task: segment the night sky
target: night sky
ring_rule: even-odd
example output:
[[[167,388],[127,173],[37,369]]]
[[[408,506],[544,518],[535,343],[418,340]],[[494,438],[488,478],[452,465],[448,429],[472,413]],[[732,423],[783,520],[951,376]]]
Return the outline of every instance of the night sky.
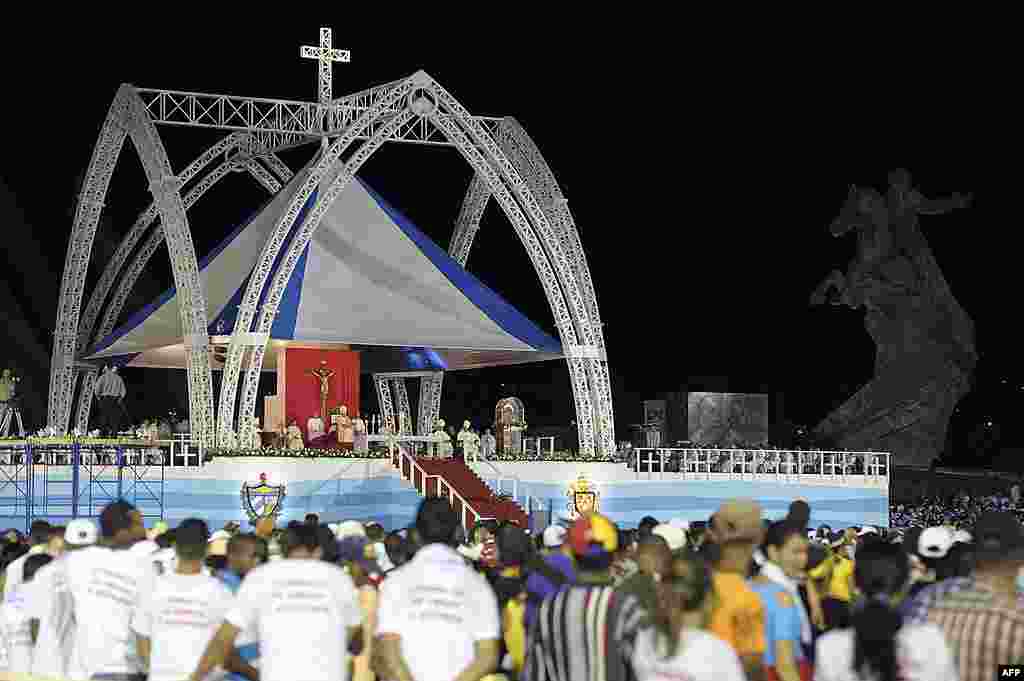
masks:
[[[569,199],[596,284],[613,378],[619,440],[640,417],[641,400],[701,383],[694,377],[725,377],[729,390],[783,392],[788,419],[813,425],[871,377],[874,349],[857,312],[835,307],[810,308],[808,298],[820,279],[854,255],[853,236],[834,240],[826,231],[853,182],[884,188],[887,170],[906,166],[927,197],[973,191],[973,207],[944,217],[922,217],[922,228],[953,292],[975,322],[980,360],[976,387],[952,423],[958,439],[990,420],[1006,446],[1022,444],[1018,413],[1024,405],[1024,379],[1017,353],[1018,217],[1006,207],[1016,197],[1019,172],[1008,165],[1019,147],[1019,132],[1009,138],[1010,102],[1001,55],[938,42],[876,64],[844,56],[865,46],[825,40],[813,45],[724,42],[680,42],[682,36],[588,32],[571,45],[541,31],[505,50],[497,37],[476,32],[462,48],[433,37],[374,39],[335,23],[334,47],[353,50],[353,63],[334,67],[334,96],[427,70],[476,115],[515,116],[536,141]],[[298,58],[299,45],[317,44],[319,21],[287,31],[267,22],[248,26],[234,45],[223,27],[140,37],[125,30],[53,30],[44,39],[77,48],[68,53],[26,55],[16,37],[1,46],[5,64],[25,64],[8,72],[7,91],[28,105],[7,106],[8,140],[0,161],[0,217],[4,238],[0,308],[9,319],[1,353],[26,376],[28,420],[42,427],[51,337],[75,191],[112,98],[122,81],[145,87],[299,100],[315,99],[316,63]],[[472,171],[455,150],[387,144],[359,174],[445,249]],[[481,422],[506,390],[523,397],[531,424],[565,424],[572,418],[572,396],[563,362],[446,376],[442,416],[455,423],[468,415]],[[468,261],[468,269],[556,337],[550,310],[523,248],[502,212],[491,202]],[[142,167],[129,144],[121,156],[97,238],[89,287],[148,198]],[[188,214],[198,253],[204,254],[265,199],[261,189],[246,175],[232,175]],[[184,373],[128,370],[131,410],[139,418],[184,408]],[[176,171],[225,133],[163,127],[159,128]],[[126,314],[144,305],[172,283],[163,249],[126,307]],[[309,158],[313,147],[284,156],[294,170]],[[366,383],[363,408],[372,410],[375,399]]]

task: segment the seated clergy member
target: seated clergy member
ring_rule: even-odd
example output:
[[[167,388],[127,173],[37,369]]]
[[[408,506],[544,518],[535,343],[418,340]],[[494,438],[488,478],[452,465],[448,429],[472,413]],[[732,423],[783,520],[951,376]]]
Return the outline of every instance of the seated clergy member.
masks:
[[[200,681],[230,654],[240,630],[258,631],[260,651],[260,681],[348,681],[349,647],[360,631],[361,613],[357,591],[351,578],[338,566],[323,560],[317,527],[296,523],[287,530],[284,560],[272,561],[251,570],[242,582],[234,603],[191,678]]]

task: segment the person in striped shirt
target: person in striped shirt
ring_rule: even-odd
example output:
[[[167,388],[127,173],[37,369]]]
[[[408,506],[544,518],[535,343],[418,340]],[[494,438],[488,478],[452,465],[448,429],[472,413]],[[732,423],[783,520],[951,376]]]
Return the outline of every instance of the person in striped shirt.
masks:
[[[637,634],[650,625],[653,613],[646,612],[638,598],[612,586],[610,566],[618,544],[618,530],[610,520],[599,514],[593,513],[580,517],[569,530],[568,542],[577,561],[578,571],[576,584],[567,587],[543,601],[531,628],[522,679],[526,681],[624,681],[634,678],[631,662]]]

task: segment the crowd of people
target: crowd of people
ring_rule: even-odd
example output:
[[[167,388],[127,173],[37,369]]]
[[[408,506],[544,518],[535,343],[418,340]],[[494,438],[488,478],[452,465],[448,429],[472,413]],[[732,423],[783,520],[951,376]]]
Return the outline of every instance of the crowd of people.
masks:
[[[0,558],[4,597],[0,613],[0,672],[50,679],[167,680],[195,679],[465,681],[500,678],[528,681],[713,681],[979,681],[992,678],[998,665],[1024,662],[1024,579],[1024,529],[1015,515],[997,505],[969,515],[970,528],[943,523],[893,529],[809,527],[810,506],[796,500],[783,520],[768,521],[754,500],[727,500],[707,522],[643,520],[637,529],[622,529],[596,512],[533,534],[513,523],[481,522],[467,534],[447,499],[424,498],[412,527],[388,533],[377,523],[322,523],[314,514],[280,529],[267,517],[246,534],[235,523],[212,533],[200,518],[146,529],[139,512],[124,500],[109,504],[94,522],[78,518],[59,528],[36,520],[28,536],[6,531]]]

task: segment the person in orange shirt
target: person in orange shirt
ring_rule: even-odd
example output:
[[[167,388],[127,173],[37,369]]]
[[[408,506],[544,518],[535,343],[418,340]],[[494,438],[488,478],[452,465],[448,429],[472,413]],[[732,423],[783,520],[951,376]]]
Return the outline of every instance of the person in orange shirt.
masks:
[[[762,681],[764,677],[763,658],[766,647],[764,606],[761,599],[748,585],[746,579],[755,548],[762,540],[764,531],[761,506],[752,500],[734,500],[724,503],[713,517],[708,533],[714,545],[712,580],[715,598],[708,629],[712,633],[730,644],[739,657],[749,681]]]

